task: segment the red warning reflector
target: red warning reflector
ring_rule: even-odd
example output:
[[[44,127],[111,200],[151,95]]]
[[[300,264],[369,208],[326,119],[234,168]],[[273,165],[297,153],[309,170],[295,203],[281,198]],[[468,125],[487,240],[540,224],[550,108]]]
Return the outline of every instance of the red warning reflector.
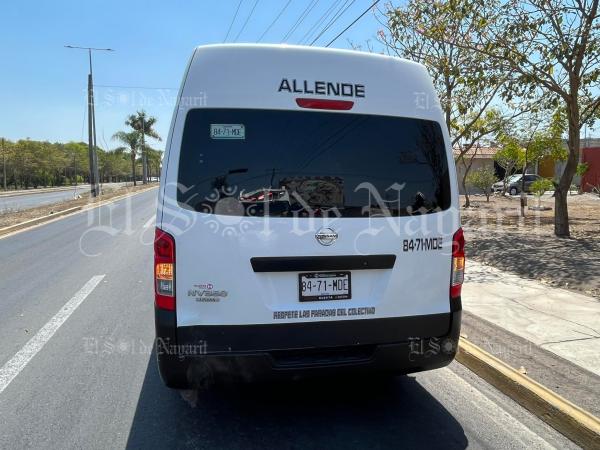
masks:
[[[351,110],[354,104],[354,101],[338,100],[320,99],[300,98],[296,98],[296,102],[299,107],[305,108],[316,109],[339,110]]]

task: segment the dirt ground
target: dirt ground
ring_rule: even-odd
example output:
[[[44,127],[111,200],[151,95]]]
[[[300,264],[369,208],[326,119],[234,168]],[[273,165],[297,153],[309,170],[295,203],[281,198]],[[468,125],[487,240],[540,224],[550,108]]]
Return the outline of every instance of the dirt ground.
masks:
[[[553,235],[554,219],[554,199],[548,193],[541,198],[541,205],[552,208],[546,211],[535,211],[526,209],[526,218],[520,217],[520,200],[518,196],[513,197],[492,196],[488,204],[484,196],[471,196],[472,208],[461,208],[462,220],[467,241],[467,256],[500,269],[538,280],[548,284],[562,287],[593,296],[600,299],[600,197],[590,194],[572,195],[568,197],[571,239],[559,239]],[[528,206],[537,206],[537,198],[528,195]],[[461,205],[465,198],[461,196]]]
[[[78,206],[82,206],[95,203],[101,201],[105,201],[124,194],[146,189],[150,186],[141,184],[135,187],[131,186],[123,186],[116,188],[107,189],[99,197],[95,198],[90,197],[89,193],[81,196],[81,198],[66,201],[37,207],[24,210],[12,211],[0,214],[0,228],[2,228],[39,217],[49,215],[71,208]],[[156,183],[149,185],[156,186]]]

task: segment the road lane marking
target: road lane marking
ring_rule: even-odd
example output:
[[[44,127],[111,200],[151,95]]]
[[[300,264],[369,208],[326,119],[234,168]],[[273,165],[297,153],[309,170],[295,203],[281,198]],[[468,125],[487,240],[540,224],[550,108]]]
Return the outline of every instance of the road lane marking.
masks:
[[[517,448],[537,448],[552,449],[553,447],[546,439],[503,408],[498,398],[502,395],[499,391],[491,393],[497,398],[491,398],[474,385],[448,367],[439,370],[431,371],[424,377],[417,377],[417,381],[440,402],[463,427],[469,427],[477,433],[483,440],[487,440],[488,433],[497,433],[491,429],[477,429],[482,418],[494,424],[496,430],[512,430],[513,438],[519,441]],[[471,405],[473,414],[464,417],[463,412],[467,410],[461,404],[461,400],[467,401]],[[440,390],[440,386],[449,386],[448,390]],[[531,414],[528,410],[524,409],[525,414]],[[539,420],[537,416],[531,415],[535,420]],[[523,408],[515,402],[517,408]]]
[[[0,370],[0,394],[25,367],[31,360],[44,346],[61,326],[97,286],[106,275],[95,275],[64,305],[58,313],[53,317],[26,343],[24,347],[15,354]]]
[[[142,228],[145,229],[156,226],[155,225],[155,221],[156,217],[155,216],[151,216],[148,221],[144,224]]]

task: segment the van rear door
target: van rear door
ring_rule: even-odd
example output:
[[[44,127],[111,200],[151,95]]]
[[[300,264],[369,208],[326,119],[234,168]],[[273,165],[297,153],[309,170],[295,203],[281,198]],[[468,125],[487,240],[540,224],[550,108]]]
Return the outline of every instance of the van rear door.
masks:
[[[177,199],[164,201],[162,221],[176,234],[176,309],[178,326],[256,324],[412,316],[450,312],[449,293],[452,236],[458,227],[458,214],[452,207],[448,157],[440,123],[430,120],[328,111],[200,108],[187,111],[178,161],[171,161],[177,168]]]

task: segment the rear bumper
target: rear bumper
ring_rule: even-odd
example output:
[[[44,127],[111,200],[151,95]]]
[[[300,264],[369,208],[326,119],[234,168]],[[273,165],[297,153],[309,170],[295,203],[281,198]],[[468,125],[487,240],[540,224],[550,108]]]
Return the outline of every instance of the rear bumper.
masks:
[[[442,367],[453,361],[457,348],[460,331],[461,311],[459,305],[451,313],[394,318],[276,324],[272,325],[176,327],[175,313],[155,309],[157,339],[156,346],[159,368],[162,378],[168,386],[180,388],[233,379],[248,381],[279,378],[292,378],[339,373],[339,371],[409,373]]]

